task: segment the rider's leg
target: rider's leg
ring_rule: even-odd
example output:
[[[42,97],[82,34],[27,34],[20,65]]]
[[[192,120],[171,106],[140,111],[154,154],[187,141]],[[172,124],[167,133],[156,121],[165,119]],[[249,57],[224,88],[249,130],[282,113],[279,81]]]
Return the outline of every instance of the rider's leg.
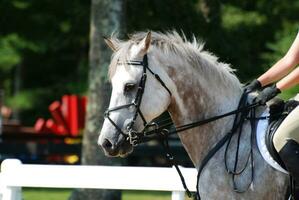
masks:
[[[299,199],[299,106],[297,106],[286,118],[279,127],[276,132],[273,138],[273,142],[275,148],[279,154],[287,169],[293,178],[295,182],[295,188],[296,186],[295,195],[295,200]]]
[[[278,152],[287,144],[288,140],[293,140],[297,142],[299,145],[299,106],[297,106],[285,119],[281,124],[277,130],[273,138],[273,141],[275,148],[277,151]]]

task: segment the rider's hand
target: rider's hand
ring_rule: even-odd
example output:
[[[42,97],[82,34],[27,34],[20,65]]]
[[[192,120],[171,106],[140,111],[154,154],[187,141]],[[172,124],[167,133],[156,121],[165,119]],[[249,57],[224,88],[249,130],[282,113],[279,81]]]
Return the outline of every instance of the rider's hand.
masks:
[[[280,89],[277,88],[276,85],[272,85],[272,86],[267,87],[261,91],[261,93],[256,97],[255,102],[256,102],[262,105],[266,104],[266,102],[270,100],[276,96],[277,94],[281,93]]]
[[[244,91],[247,93],[253,92],[253,91],[261,89],[262,87],[261,83],[256,79],[255,78],[252,82],[244,87]]]

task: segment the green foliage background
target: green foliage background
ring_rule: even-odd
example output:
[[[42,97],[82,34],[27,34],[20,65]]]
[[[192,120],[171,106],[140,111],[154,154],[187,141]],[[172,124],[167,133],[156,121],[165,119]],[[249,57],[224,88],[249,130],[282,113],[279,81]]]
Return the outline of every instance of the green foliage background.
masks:
[[[0,88],[4,88],[6,104],[10,106],[15,110],[19,110],[21,114],[21,118],[24,123],[33,124],[37,116],[48,116],[48,105],[53,101],[60,98],[62,94],[73,93],[85,93],[87,86],[87,61],[90,2],[77,0],[68,1],[34,0],[2,0],[0,4],[1,21],[0,36]]]
[[[32,125],[38,116],[48,117],[47,107],[53,101],[59,99],[65,93],[85,94],[87,89],[89,29],[90,11],[90,2],[81,0],[66,0],[60,1],[54,0],[1,0],[0,8],[0,87],[5,90],[5,103],[20,112],[20,117],[24,124]],[[204,41],[206,49],[218,55],[221,61],[231,63],[240,79],[244,82],[250,80],[259,75],[267,69],[285,54],[297,33],[299,25],[299,2],[290,0],[280,1],[254,0],[250,1],[244,0],[152,0],[125,0],[127,33],[143,30],[150,30],[162,31],[175,29],[183,32],[189,37],[194,35]],[[299,90],[295,88],[285,93],[286,98],[295,93]],[[203,5],[208,6],[204,10]]]

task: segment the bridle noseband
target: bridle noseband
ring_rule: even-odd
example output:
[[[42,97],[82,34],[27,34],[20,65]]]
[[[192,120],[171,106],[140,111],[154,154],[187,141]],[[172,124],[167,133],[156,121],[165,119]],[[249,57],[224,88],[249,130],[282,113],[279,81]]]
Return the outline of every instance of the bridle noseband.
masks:
[[[132,65],[143,66],[143,71],[138,87],[135,98],[134,98],[133,102],[119,106],[114,107],[110,108],[105,111],[104,117],[108,119],[112,125],[116,128],[118,132],[124,136],[130,143],[131,145],[135,146],[137,145],[139,140],[138,139],[143,136],[142,133],[138,133],[138,131],[134,130],[133,127],[135,123],[138,116],[139,115],[143,121],[144,129],[147,127],[152,125],[153,124],[147,122],[140,108],[144,92],[146,82],[147,78],[147,70],[155,77],[162,86],[166,89],[170,96],[172,95],[171,91],[169,90],[158,74],[155,73],[149,68],[148,63],[148,59],[147,54],[145,54],[142,61],[133,61],[135,60],[119,63],[117,64],[123,64]],[[110,114],[111,112],[132,107],[132,106],[135,107],[136,111],[135,112],[132,120],[128,125],[126,128],[127,129],[127,133],[126,133],[110,118]]]

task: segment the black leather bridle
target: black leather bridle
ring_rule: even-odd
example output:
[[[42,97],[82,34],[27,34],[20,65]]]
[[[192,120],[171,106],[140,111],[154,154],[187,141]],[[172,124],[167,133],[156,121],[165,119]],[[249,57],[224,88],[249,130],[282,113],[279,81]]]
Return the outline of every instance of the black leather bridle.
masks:
[[[142,138],[144,136],[141,134],[145,132],[143,131],[140,133],[133,128],[135,123],[138,116],[139,115],[143,122],[144,128],[144,129],[149,126],[154,125],[147,122],[140,108],[144,92],[146,82],[147,78],[147,71],[149,71],[164,88],[165,88],[171,97],[172,94],[170,90],[169,90],[158,74],[155,73],[149,68],[148,63],[148,59],[147,54],[145,54],[142,61],[133,61],[135,60],[119,63],[117,64],[123,64],[132,65],[143,66],[143,72],[141,77],[139,83],[136,95],[133,101],[133,102],[119,106],[114,107],[110,108],[105,111],[104,117],[108,119],[112,125],[116,128],[118,132],[124,136],[130,143],[131,145],[136,146],[140,140],[141,136]],[[135,107],[135,112],[133,117],[131,121],[126,128],[127,129],[127,133],[126,133],[110,118],[110,114],[111,112],[123,109],[128,109],[131,107]]]

